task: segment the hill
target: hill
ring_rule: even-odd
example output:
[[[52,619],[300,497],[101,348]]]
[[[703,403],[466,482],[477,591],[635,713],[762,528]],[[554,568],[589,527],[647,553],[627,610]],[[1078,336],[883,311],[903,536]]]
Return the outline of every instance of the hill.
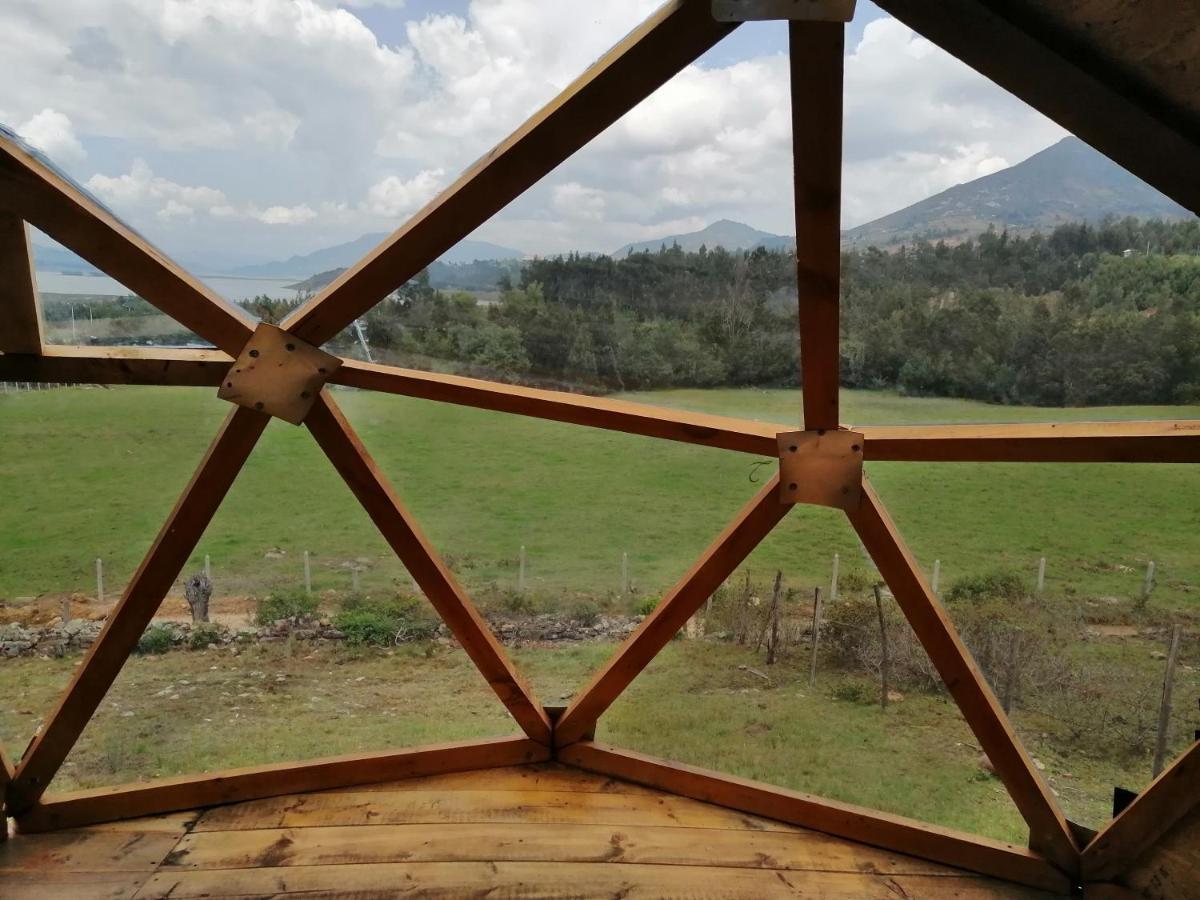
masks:
[[[676,244],[684,251],[694,252],[705,246],[710,249],[720,246],[728,250],[753,249],[761,246],[770,249],[794,247],[795,237],[774,234],[758,230],[746,224],[722,218],[699,231],[683,234],[670,235],[657,239],[627,244],[616,251],[614,257],[621,258],[631,253],[650,251],[655,253],[664,245],[669,248]]]
[[[305,278],[335,269],[343,269],[355,263],[382,241],[387,235],[381,232],[367,234],[347,243],[317,250],[307,254],[294,256],[289,259],[242,267],[235,270],[229,274],[256,277],[288,277]],[[525,255],[522,251],[483,241],[463,240],[441,257],[440,261],[448,263],[468,263],[477,260],[499,260],[520,259]]]
[[[1048,231],[1064,222],[1099,222],[1107,216],[1170,219],[1191,218],[1191,213],[1075,137],[1067,137],[1017,165],[949,189],[903,209],[844,232],[843,246],[890,246],[916,238],[957,242],[987,230],[989,226],[1014,232]]]

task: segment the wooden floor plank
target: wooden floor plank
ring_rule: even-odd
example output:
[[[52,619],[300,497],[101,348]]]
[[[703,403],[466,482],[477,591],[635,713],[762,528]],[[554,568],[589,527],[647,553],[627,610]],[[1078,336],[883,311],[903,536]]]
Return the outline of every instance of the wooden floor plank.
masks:
[[[460,898],[466,896],[517,898],[621,898],[627,900],[683,898],[776,900],[809,897],[825,900],[890,900],[924,898],[967,900],[1013,900],[1045,896],[1031,890],[982,879],[911,876],[879,876],[868,873],[787,872],[698,866],[614,865],[584,863],[410,863],[192,871],[164,870],[153,877],[138,895],[139,900],[179,900],[203,897],[237,897],[374,898],[385,897]]]
[[[81,869],[116,872],[152,872],[175,846],[184,832],[66,830],[53,833],[20,836],[0,846],[0,870],[7,872],[15,871],[42,872]]]
[[[555,763],[548,762],[500,768],[417,777],[356,786],[333,788],[323,793],[432,790],[458,791],[471,790],[522,790],[567,791],[589,793],[621,793],[648,796],[662,793],[653,789],[622,780]]]
[[[273,829],[192,833],[182,838],[163,868],[236,869],[278,866],[309,866],[409,862],[580,862],[687,866],[700,865],[741,868],[837,872],[872,872],[883,875],[908,874],[963,877],[966,873],[941,865],[809,832],[794,833],[656,826],[551,825],[510,824],[498,829],[495,824],[437,824]]]
[[[7,900],[131,900],[150,877],[149,873],[135,874],[115,872],[76,870],[69,871],[35,872],[24,870],[6,870],[0,867],[0,896]]]
[[[796,832],[796,827],[665,793],[649,796],[561,791],[495,791],[491,790],[463,791],[419,790],[390,793],[351,790],[343,793],[289,795],[210,809],[195,825],[195,832],[356,825],[531,823],[538,824],[658,825],[697,828],[726,828]]]

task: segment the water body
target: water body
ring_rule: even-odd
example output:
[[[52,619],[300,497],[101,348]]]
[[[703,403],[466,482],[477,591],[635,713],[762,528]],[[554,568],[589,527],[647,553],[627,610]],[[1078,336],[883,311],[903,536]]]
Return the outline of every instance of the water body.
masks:
[[[298,292],[287,287],[297,280],[293,278],[278,279],[223,276],[200,276],[201,280],[226,300],[235,302],[263,295],[276,299],[296,299]],[[121,296],[134,293],[108,276],[100,274],[68,274],[38,271],[36,275],[39,291],[45,293],[103,296]]]

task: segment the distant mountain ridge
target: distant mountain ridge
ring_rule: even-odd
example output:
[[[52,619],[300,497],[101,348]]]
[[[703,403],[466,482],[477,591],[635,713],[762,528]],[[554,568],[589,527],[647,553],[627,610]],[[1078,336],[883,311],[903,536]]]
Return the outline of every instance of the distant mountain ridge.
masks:
[[[750,250],[761,246],[770,249],[794,247],[795,241],[794,236],[778,235],[756,229],[746,224],[726,219],[721,219],[696,232],[671,235],[656,239],[625,244],[612,255],[616,258],[623,258],[631,253],[646,252],[656,252],[663,246],[670,248],[675,245],[687,252],[697,252],[702,245],[712,250],[718,246],[728,250]]]
[[[308,278],[314,275],[336,269],[342,269],[354,264],[380,243],[388,235],[382,232],[366,234],[350,242],[291,257],[285,260],[241,267],[233,270],[230,274],[253,277]],[[525,256],[522,251],[483,241],[463,240],[439,259],[446,263],[468,263],[477,260],[500,260],[519,259]]]
[[[1075,137],[1070,136],[1011,167],[956,186],[890,214],[843,232],[843,246],[892,246],[918,239],[958,242],[988,230],[988,226],[1020,233],[1047,231],[1067,222],[1099,222],[1108,216],[1168,219],[1190,219],[1193,214]]]

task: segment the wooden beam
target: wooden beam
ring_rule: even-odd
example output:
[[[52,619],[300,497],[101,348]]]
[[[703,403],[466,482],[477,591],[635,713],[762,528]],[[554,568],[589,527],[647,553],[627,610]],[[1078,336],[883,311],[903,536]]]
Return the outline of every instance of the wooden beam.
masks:
[[[27,225],[21,217],[0,211],[0,353],[39,353],[43,343],[39,295]]]
[[[840,22],[789,22],[799,334],[805,430],[836,429],[839,421],[840,351],[840,218],[842,147],[844,24]]]
[[[330,381],[337,384],[496,411],[772,457],[777,456],[776,433],[787,430],[786,426],[678,410],[605,398],[503,384],[489,381],[346,360]]]
[[[235,355],[249,338],[253,328],[248,317],[172,261],[57,170],[19,144],[0,136],[0,212],[20,216],[130,289],[169,316],[226,352]]]
[[[0,745],[0,842],[6,841],[8,834],[6,796],[8,788],[13,778],[14,768],[2,745]]]
[[[1078,52],[1065,33],[1045,32],[1032,23],[1022,22],[1010,5],[976,0],[942,0],[936,4],[920,0],[878,0],[879,6],[1002,87],[1074,133],[1120,165],[1194,212],[1200,211],[1200,182],[1194,176],[1200,168],[1200,145],[1193,130],[1156,108],[1158,104],[1121,78],[1115,67]]]
[[[300,762],[244,768],[49,796],[18,818],[18,829],[27,833],[61,829],[243,801],[438,774],[517,765],[546,761],[550,756],[549,748],[523,736],[440,744],[399,751],[347,755]]]
[[[1185,815],[1194,809],[1200,808],[1200,740],[1169,766],[1085,847],[1081,858],[1084,881],[1105,881],[1118,878]]]
[[[525,733],[536,742],[550,744],[552,728],[548,716],[469,599],[362,444],[328,392],[323,390],[305,422],[315,439],[473,662]]]
[[[1065,894],[1072,888],[1069,879],[1035,852],[1017,846],[831,800],[657,758],[597,742],[582,741],[558,750],[559,761],[612,777],[628,780],[699,800],[801,826],[854,841]]]
[[[949,462],[956,461],[993,462],[1140,462],[1185,463],[1200,462],[1200,420],[1171,421],[977,425],[889,426],[866,426],[856,429],[865,435],[865,460]]]
[[[670,0],[497,147],[486,154],[427,206],[307,304],[286,319],[282,326],[302,339],[318,345],[326,341],[477,228],[733,30],[737,25],[714,21],[709,0]]]
[[[47,346],[40,355],[12,353],[0,355],[0,381],[20,381],[69,384],[120,384],[218,387],[234,359],[220,350],[181,350],[135,347],[103,347]]]
[[[869,482],[864,478],[862,503],[858,510],[846,514],[913,629],[1031,831],[1031,845],[1069,875],[1078,871],[1080,853],[1069,825],[1057,805],[1050,790],[1017,737],[993,693],[958,634],[948,614],[933,593]]]
[[[555,745],[561,747],[583,739],[592,729],[601,715],[698,610],[705,601],[786,515],[792,506],[781,503],[779,496],[779,478],[775,475],[738,514],[705,551],[691,569],[646,618],[575,698],[555,724]]]
[[[18,814],[26,812],[42,795],[120,671],[181,570],[269,421],[269,416],[239,407],[228,417],[114,609],[45,724],[30,745],[17,769],[10,793],[10,807]]]

